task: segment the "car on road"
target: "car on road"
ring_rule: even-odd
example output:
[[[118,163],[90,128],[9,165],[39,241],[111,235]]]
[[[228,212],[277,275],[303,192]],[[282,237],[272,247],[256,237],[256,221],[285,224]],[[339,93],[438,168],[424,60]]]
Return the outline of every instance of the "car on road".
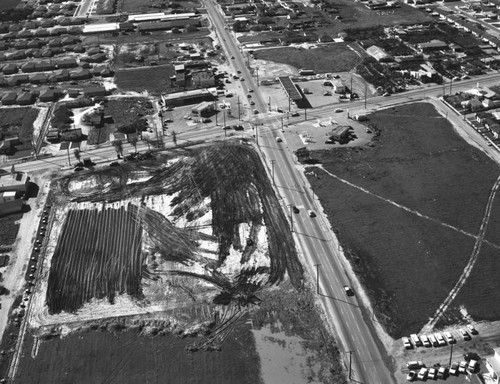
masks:
[[[428,373],[428,369],[426,368],[421,368],[417,376],[418,380],[422,380],[422,381],[426,380]]]
[[[406,377],[407,382],[408,381],[412,381],[416,380],[417,376],[417,373],[414,371],[409,371]]]
[[[344,285],[344,291],[347,296],[353,296],[354,294],[353,290],[348,286],[346,285]]]
[[[251,106],[255,105],[255,101],[254,103],[253,99],[250,103]]]
[[[231,59],[235,59],[235,57],[233,56],[231,56]]]
[[[253,89],[249,89],[248,91],[249,93],[253,93],[254,92]]]
[[[225,79],[225,83],[229,83],[227,84],[231,83],[229,79]]]
[[[336,113],[340,113],[344,111],[343,110],[342,108],[336,108],[335,111]]]
[[[430,368],[428,372],[428,379],[436,380],[437,374],[437,369],[435,368]]]
[[[292,211],[296,214],[297,214],[301,211],[294,205],[292,207]]]
[[[253,96],[249,94],[246,95],[247,98],[251,98]]]
[[[310,210],[308,210],[308,215],[311,217],[316,217],[316,215],[314,211]]]
[[[253,112],[253,114],[259,114],[259,111],[256,109],[254,109]]]
[[[381,96],[386,97],[387,97],[391,95],[391,93],[387,92],[386,92]]]
[[[241,74],[241,71],[239,70],[236,71],[238,72],[236,73]]]
[[[407,337],[403,337],[402,339],[404,347],[406,348],[404,349],[412,349],[412,344],[409,338]]]
[[[449,372],[450,376],[451,375],[457,376],[458,374],[459,364],[455,362],[453,362],[450,367]]]
[[[282,142],[282,138],[278,136],[276,136],[275,140],[277,140],[275,141],[279,143]]]
[[[244,81],[245,79],[242,77],[239,78],[240,81]]]
[[[473,325],[469,324],[467,326],[468,331],[473,335],[477,335],[478,333],[478,332],[474,327]]]
[[[296,117],[300,116],[300,113],[296,112],[292,112],[291,115],[292,117]]]

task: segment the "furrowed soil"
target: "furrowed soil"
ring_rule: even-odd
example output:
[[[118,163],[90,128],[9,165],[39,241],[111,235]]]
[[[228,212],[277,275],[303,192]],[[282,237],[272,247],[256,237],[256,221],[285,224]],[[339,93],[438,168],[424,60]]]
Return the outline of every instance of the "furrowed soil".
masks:
[[[464,142],[430,104],[418,103],[377,112],[370,116],[370,122],[380,133],[367,147],[314,152],[312,156],[320,161],[321,166],[309,168],[308,177],[344,247],[348,258],[367,289],[378,316],[392,337],[418,332],[435,312],[458,280],[472,253],[476,236],[481,225],[490,192],[500,172],[498,166],[481,152]],[[457,308],[463,304],[474,319],[484,318],[498,319],[500,312],[490,304],[499,300],[500,291],[493,273],[500,267],[498,258],[493,257],[494,250],[498,253],[498,233],[493,235],[487,232],[486,241],[471,275],[445,315],[445,321],[456,321]],[[493,218],[499,204],[495,200],[491,216],[492,226],[498,228],[499,223]],[[488,278],[484,288],[480,288],[481,278]]]

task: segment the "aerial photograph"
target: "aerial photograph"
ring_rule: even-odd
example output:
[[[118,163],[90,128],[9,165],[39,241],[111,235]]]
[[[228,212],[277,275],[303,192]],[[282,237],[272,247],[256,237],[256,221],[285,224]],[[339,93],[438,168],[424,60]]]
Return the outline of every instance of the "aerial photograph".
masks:
[[[500,384],[500,261],[500,0],[0,0],[0,384],[403,384],[409,382],[446,382],[450,384]]]

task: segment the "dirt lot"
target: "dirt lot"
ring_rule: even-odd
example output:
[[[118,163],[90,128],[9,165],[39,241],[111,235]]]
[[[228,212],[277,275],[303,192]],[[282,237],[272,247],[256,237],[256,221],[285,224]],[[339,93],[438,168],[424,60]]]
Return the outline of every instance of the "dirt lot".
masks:
[[[419,331],[433,314],[457,281],[472,252],[475,237],[481,224],[490,191],[498,174],[498,167],[487,157],[465,143],[458,137],[445,119],[438,115],[431,105],[420,103],[382,111],[371,115],[371,123],[380,129],[380,136],[374,139],[372,145],[357,149],[342,149],[314,153],[313,157],[317,158],[327,172],[319,168],[311,168],[308,177],[323,206],[346,249],[346,253],[369,291],[376,310],[392,337],[397,337]],[[481,275],[497,269],[486,261],[498,246],[493,243],[483,243],[483,250],[470,278],[447,312],[456,322],[458,306],[464,305],[471,316],[477,320],[489,312],[491,317],[498,316],[490,303],[498,299],[497,279],[487,280],[496,287],[478,287]]]
[[[174,73],[174,69],[172,65],[162,65],[164,66],[150,67],[146,67],[134,69],[125,69],[116,71],[115,76],[115,81],[119,91],[123,92],[132,91],[141,93],[145,91],[149,92],[151,94],[158,95],[170,88],[170,78]]]
[[[348,45],[344,43],[336,43],[332,44],[323,44],[315,48],[309,49],[288,47],[284,47],[269,49],[259,49],[254,52],[255,58],[265,60],[286,64],[299,68],[311,69],[318,73],[332,73],[351,70],[360,59],[356,52],[350,49]]]

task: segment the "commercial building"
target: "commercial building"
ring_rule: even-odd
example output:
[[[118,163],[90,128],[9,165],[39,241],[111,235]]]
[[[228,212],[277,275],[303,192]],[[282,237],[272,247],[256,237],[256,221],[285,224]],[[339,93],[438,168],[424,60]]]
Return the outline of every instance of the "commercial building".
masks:
[[[214,110],[214,102],[209,101],[205,101],[193,107],[191,111],[194,116],[201,117],[207,117],[213,114]]]

